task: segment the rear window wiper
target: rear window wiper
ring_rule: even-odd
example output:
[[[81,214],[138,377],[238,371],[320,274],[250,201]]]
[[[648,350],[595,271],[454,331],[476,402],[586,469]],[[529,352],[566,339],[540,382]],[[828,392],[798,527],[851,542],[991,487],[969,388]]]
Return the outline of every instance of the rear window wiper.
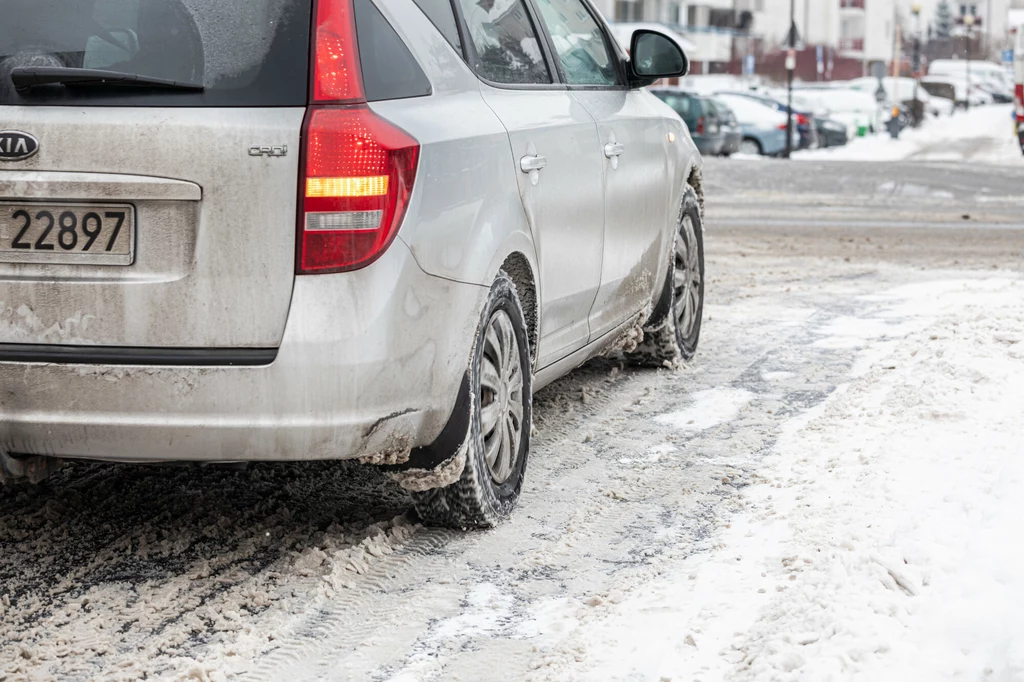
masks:
[[[114,71],[66,67],[20,67],[12,70],[11,79],[19,93],[24,93],[37,86],[59,84],[68,87],[109,88],[128,87],[153,88],[197,92],[205,90],[203,85]]]

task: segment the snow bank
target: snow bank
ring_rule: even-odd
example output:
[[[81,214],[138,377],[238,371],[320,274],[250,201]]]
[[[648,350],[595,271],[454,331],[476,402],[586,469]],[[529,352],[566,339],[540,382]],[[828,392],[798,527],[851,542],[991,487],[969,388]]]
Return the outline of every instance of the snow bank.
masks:
[[[1024,157],[1012,132],[1011,104],[975,108],[967,112],[958,112],[948,117],[930,118],[920,128],[904,130],[896,141],[886,133],[880,133],[852,140],[847,146],[797,152],[792,155],[794,159],[813,160],[894,161],[910,158],[933,161],[968,161],[999,165],[1024,165]],[[969,143],[958,146],[950,143]],[[969,141],[978,141],[973,146]]]
[[[601,652],[587,679],[714,680],[784,681],[789,680],[1024,680],[1024,549],[1017,536],[1024,507],[1024,283],[1013,279],[936,281],[902,287],[861,300],[875,311],[867,316],[842,318],[817,329],[823,347],[864,347],[847,383],[819,406],[785,423],[773,451],[757,469],[761,483],[746,488],[747,511],[734,517],[712,552],[687,559],[690,566],[630,594],[606,619],[579,636]]]

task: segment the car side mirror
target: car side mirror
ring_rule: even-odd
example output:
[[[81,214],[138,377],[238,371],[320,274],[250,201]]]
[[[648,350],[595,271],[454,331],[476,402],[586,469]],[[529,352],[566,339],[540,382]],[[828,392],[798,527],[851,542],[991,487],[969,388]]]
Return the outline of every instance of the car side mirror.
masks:
[[[689,61],[683,51],[676,42],[664,34],[655,31],[640,29],[633,33],[631,43],[629,68],[630,86],[635,88],[644,87],[653,83],[660,79],[686,76],[689,70]]]

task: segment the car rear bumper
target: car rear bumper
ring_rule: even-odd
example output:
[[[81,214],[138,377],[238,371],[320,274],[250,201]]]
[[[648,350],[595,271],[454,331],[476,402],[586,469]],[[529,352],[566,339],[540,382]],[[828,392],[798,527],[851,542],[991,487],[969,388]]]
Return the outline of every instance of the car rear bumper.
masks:
[[[699,153],[703,156],[718,156],[722,151],[725,143],[726,135],[725,131],[719,130],[718,132],[712,133],[698,134],[691,131],[691,137]]]
[[[197,461],[292,460],[351,458],[398,452],[433,442],[448,420],[467,366],[478,315],[488,294],[486,287],[457,283],[423,273],[402,241],[398,239],[377,263],[354,273],[297,277],[283,341],[270,364],[245,366],[155,365],[90,363],[0,362],[0,449],[12,453],[132,461],[192,460]]]
[[[786,130],[767,129],[760,131],[760,133],[756,138],[760,144],[762,149],[762,154],[768,156],[774,156],[783,153],[786,147]],[[798,148],[798,140],[795,140],[793,146],[794,150]]]

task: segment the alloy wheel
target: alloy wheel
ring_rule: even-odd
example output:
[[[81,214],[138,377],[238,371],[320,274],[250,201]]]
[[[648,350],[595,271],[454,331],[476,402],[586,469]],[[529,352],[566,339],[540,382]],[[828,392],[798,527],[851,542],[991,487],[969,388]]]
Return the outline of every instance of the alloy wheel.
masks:
[[[510,316],[500,308],[493,313],[487,325],[482,356],[480,405],[481,433],[484,443],[484,455],[492,480],[499,485],[507,481],[515,468],[522,440],[524,413],[523,389],[524,385],[519,343]]]
[[[701,302],[701,275],[699,261],[699,248],[694,223],[690,215],[684,215],[680,227],[675,249],[674,290],[674,313],[680,337],[687,340],[693,332]]]

